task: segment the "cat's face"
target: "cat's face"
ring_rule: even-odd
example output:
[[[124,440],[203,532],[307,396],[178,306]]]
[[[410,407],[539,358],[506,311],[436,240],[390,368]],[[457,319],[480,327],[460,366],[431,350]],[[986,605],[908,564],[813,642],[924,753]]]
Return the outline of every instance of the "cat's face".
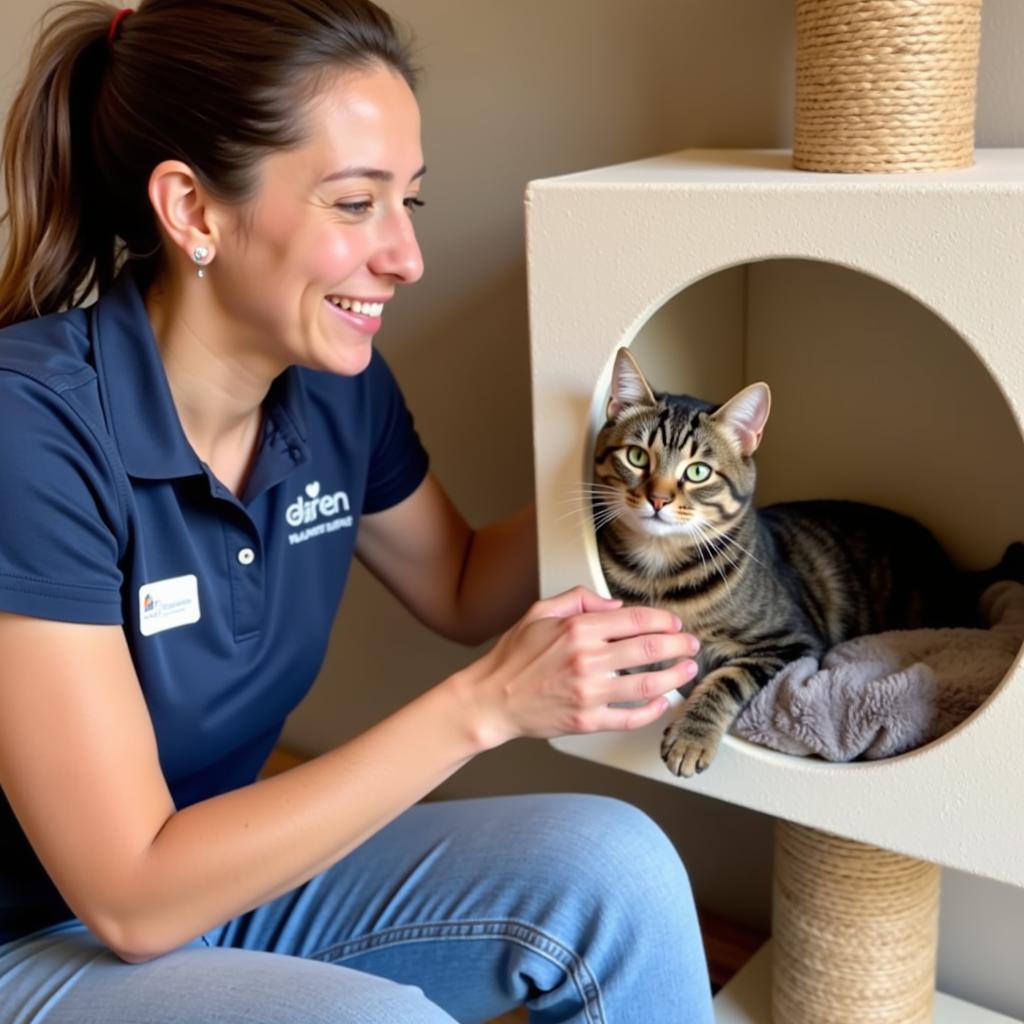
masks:
[[[753,457],[767,418],[770,399],[767,385],[755,383],[719,407],[689,396],[655,395],[627,349],[618,350],[608,408],[608,420],[595,442],[594,479],[595,517],[598,523],[618,521],[624,528],[654,537],[675,537],[693,544],[709,540],[736,521],[750,507],[756,476]]]

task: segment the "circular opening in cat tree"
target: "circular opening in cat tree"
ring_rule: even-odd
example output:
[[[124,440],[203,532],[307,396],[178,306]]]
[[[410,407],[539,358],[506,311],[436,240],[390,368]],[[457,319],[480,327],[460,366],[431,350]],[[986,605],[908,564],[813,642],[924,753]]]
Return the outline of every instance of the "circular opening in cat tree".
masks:
[[[773,259],[732,266],[696,281],[672,296],[633,333],[610,345],[608,366],[594,397],[583,479],[591,480],[591,443],[603,423],[614,348],[627,344],[654,389],[693,395],[720,404],[750,382],[765,380],[772,390],[772,411],[756,458],[758,469],[757,504],[817,498],[846,499],[881,505],[912,516],[931,529],[959,565],[977,570],[997,563],[1009,541],[1023,539],[1024,480],[1021,430],[1001,390],[967,340],[946,321],[899,287],[852,268],[805,259]],[[594,545],[588,545],[594,587],[607,592]],[[985,703],[998,698],[1000,682]],[[726,742],[747,744],[731,736]]]

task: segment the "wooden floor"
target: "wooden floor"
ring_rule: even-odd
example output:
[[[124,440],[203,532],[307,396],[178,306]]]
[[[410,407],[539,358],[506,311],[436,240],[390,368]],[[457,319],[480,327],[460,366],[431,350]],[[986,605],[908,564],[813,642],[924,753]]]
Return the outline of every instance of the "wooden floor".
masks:
[[[717,991],[740,969],[767,938],[765,934],[738,924],[718,915],[699,910],[700,923],[713,991]],[[305,758],[279,747],[268,761],[263,774],[269,776],[288,769],[302,762]],[[493,1024],[526,1024],[528,1017],[525,1010],[519,1010],[497,1019]]]

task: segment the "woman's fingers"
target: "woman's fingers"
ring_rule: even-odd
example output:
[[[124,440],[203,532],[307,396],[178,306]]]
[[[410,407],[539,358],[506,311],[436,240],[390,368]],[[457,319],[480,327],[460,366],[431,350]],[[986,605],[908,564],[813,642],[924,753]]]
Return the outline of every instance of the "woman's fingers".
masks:
[[[516,628],[510,630],[486,657],[486,698],[506,734],[543,737],[605,730],[638,728],[659,718],[669,705],[663,696],[687,684],[697,673],[692,658],[700,647],[695,637],[683,631],[677,615],[659,608],[625,606],[580,587],[536,603]]]
[[[651,633],[641,636],[631,637],[606,644],[603,653],[606,668],[608,672],[619,672],[676,660],[693,658],[699,651],[699,643],[696,637],[684,632],[676,633]]]
[[[546,599],[536,602],[527,617],[533,619],[550,617],[559,618],[567,618],[584,613],[606,611],[621,608],[622,600],[604,597],[584,587],[580,586]]]
[[[587,681],[579,680],[570,690],[571,717],[567,723],[569,732],[584,733],[621,728],[636,728],[658,718],[670,704],[665,695],[675,692],[694,677],[698,668],[693,661],[685,660],[665,668],[641,673],[602,679],[593,677]],[[619,712],[634,710],[638,707],[646,708],[645,714],[637,717],[624,716]]]
[[[642,672],[616,676],[609,678],[602,698],[605,703],[616,703],[650,701],[676,690],[687,684],[697,675],[698,669],[697,663],[687,658],[664,668]]]
[[[656,634],[679,634],[683,626],[676,615],[663,609],[636,606],[605,609],[566,618],[562,624],[568,639],[583,648],[597,649],[603,644],[619,640]]]
[[[691,676],[678,665],[668,669],[623,678],[632,680],[631,689],[616,694],[614,702],[595,707],[587,717],[581,716],[579,732],[589,732],[629,730],[641,728],[660,719],[671,706],[671,701],[664,695],[677,689]]]
[[[646,704],[634,707],[607,707],[601,713],[594,731],[628,731],[638,729],[657,721],[668,709],[669,703],[664,697],[660,697]]]
[[[608,641],[659,633],[678,633],[683,625],[675,614],[663,609],[641,606],[623,607],[620,599],[605,598],[584,587],[577,587],[568,591],[537,602],[525,618],[530,621],[547,618],[562,618],[580,643]],[[648,657],[647,662],[658,659]]]

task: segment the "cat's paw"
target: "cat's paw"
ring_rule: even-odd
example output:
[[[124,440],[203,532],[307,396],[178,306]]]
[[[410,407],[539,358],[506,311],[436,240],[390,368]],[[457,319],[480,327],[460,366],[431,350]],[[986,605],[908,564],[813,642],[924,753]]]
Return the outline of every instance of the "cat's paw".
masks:
[[[664,732],[661,747],[661,756],[669,770],[675,775],[688,778],[707,769],[714,759],[719,743],[719,737],[698,736],[691,733],[684,718],[669,725]]]

